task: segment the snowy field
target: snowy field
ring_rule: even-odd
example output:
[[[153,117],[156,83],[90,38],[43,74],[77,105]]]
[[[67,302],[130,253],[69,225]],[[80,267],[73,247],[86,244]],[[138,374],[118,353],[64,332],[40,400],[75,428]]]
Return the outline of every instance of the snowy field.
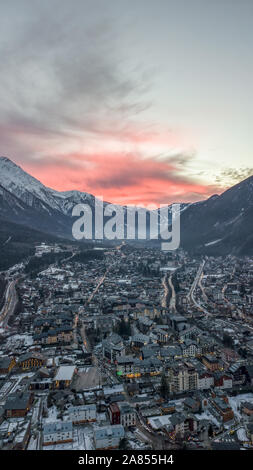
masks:
[[[231,407],[233,410],[235,417],[237,417],[238,420],[240,420],[242,416],[240,410],[241,403],[245,402],[249,402],[253,404],[253,393],[248,393],[246,394],[238,395],[234,397],[230,397],[229,399],[229,403]]]

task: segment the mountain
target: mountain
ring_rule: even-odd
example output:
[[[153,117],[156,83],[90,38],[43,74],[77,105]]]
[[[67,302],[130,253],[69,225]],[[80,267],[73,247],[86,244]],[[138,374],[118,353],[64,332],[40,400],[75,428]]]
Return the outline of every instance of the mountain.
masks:
[[[182,213],[181,220],[181,237],[182,243],[185,248],[209,254],[225,254],[229,253],[240,254],[253,254],[253,248],[253,176],[250,177],[232,187],[220,195],[215,195],[206,200],[192,204]]]
[[[38,231],[21,224],[16,224],[0,217],[0,250],[1,254],[0,259],[0,271],[5,270],[34,254],[36,245],[43,242],[52,244],[56,243],[60,243],[65,246],[71,246],[71,242],[59,238],[49,234]]]
[[[194,254],[200,254],[221,255],[230,253],[241,254],[253,254],[253,175],[219,195],[214,195],[206,200],[191,204],[185,203],[181,205],[181,246]],[[16,224],[21,224],[32,229],[47,233],[57,237],[72,239],[72,231],[73,219],[71,215],[74,205],[87,202],[94,211],[95,199],[93,195],[78,191],[59,192],[45,186],[39,181],[27,173],[7,157],[0,157],[0,218]],[[109,203],[104,202],[104,208]],[[123,212],[126,216],[126,206]]]
[[[49,211],[58,211],[65,215],[70,215],[72,209],[73,203],[84,202],[90,201],[93,197],[91,195],[77,191],[73,191],[59,192],[45,186],[38,180],[27,173],[20,167],[6,157],[0,157],[0,185],[21,200],[28,206],[32,208],[33,207],[40,211],[46,211],[52,213]]]
[[[72,227],[73,223],[72,210],[75,205],[81,203],[88,204],[94,212],[95,200],[93,195],[84,192],[76,191],[68,191],[62,192],[54,190],[45,186],[38,180],[27,173],[20,167],[6,157],[0,157],[0,216],[12,222],[23,224],[32,228],[58,236],[72,239]],[[126,227],[126,207],[123,206],[125,221]],[[181,208],[183,211],[188,204],[182,204]],[[108,201],[103,203],[104,208],[108,205]],[[130,207],[128,211],[135,211],[135,208]],[[139,208],[141,212],[145,212],[144,208]],[[105,222],[111,217],[104,217]],[[115,206],[121,208],[122,206]]]
[[[34,229],[43,231],[58,236],[72,238],[72,223],[71,212],[74,205],[78,203],[89,202],[94,201],[94,197],[90,195],[76,191],[59,192],[46,187],[39,181],[27,173],[12,161],[6,157],[0,157],[0,216],[9,221],[29,226]]]

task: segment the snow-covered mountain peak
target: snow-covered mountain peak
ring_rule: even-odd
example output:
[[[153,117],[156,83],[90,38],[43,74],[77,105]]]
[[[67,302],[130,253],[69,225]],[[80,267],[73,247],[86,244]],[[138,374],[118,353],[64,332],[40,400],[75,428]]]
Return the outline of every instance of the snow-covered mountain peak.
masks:
[[[42,209],[48,209],[48,205],[52,210],[57,210],[66,214],[70,213],[74,204],[92,198],[89,194],[74,190],[70,191],[60,192],[45,186],[38,180],[26,172],[7,157],[0,157],[0,185],[20,199],[29,206],[32,207],[39,204]]]

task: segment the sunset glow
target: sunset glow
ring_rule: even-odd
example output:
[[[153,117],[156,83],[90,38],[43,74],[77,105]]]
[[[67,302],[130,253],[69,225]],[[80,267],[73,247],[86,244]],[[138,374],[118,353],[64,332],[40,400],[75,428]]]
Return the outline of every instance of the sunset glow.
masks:
[[[199,201],[223,190],[252,174],[253,129],[252,83],[252,2],[243,2],[243,6],[233,2],[228,10],[226,1],[212,3],[193,0],[190,5],[182,0],[173,4],[160,0],[156,4],[150,0],[136,2],[129,9],[124,1],[111,1],[104,10],[104,2],[75,1],[73,6],[67,0],[39,1],[15,1],[15,9],[5,2],[0,20],[1,41],[0,108],[0,132],[1,154],[6,155],[46,185],[57,190],[76,190],[103,195],[104,199],[112,202],[143,205]],[[52,8],[58,14],[52,16]],[[224,17],[227,25],[224,31]]]

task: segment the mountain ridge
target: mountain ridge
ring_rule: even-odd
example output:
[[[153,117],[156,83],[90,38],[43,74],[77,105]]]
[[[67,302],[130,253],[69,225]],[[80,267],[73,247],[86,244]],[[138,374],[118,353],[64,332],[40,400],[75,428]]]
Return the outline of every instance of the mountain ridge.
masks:
[[[182,203],[181,208],[181,246],[186,249],[195,253],[206,254],[216,254],[252,252],[251,240],[253,228],[253,175],[249,177],[228,189],[219,195],[215,194],[205,200],[194,203]],[[11,222],[25,225],[32,229],[41,231],[56,236],[71,239],[73,222],[72,211],[74,205],[80,203],[87,203],[94,209],[95,197],[91,194],[75,190],[61,192],[45,186],[38,180],[26,172],[7,157],[0,157],[0,217]],[[125,210],[127,206],[119,206]],[[109,203],[104,202],[104,207]]]

